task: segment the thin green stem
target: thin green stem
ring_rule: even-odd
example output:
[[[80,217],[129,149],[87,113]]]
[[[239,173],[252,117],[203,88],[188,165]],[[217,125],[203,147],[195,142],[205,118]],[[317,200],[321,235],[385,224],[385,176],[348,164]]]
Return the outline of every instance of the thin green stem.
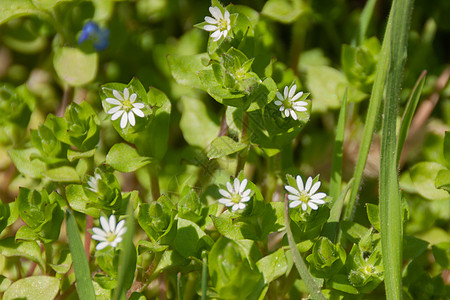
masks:
[[[324,300],[326,299],[320,290],[311,274],[309,272],[307,267],[298,250],[290,227],[290,223],[288,202],[287,195],[285,195],[284,204],[284,211],[286,232],[288,239],[289,246],[292,253],[293,259],[298,272],[300,276],[304,282],[306,287],[310,294],[312,299],[317,299]]]
[[[160,196],[160,190],[158,172],[157,165],[151,164],[150,163],[149,168],[150,177],[151,189],[152,197],[155,202]]]
[[[202,289],[201,300],[206,300],[207,298],[207,280],[208,278],[207,257],[205,254],[203,258],[202,270],[202,274],[201,289]]]
[[[243,170],[244,170],[245,165],[248,154],[250,143],[249,145],[248,127],[248,113],[245,111],[243,111],[242,122],[242,127],[241,131],[240,142],[248,145],[247,147],[246,147],[238,153],[236,169],[235,173],[235,177],[237,177],[239,173]]]

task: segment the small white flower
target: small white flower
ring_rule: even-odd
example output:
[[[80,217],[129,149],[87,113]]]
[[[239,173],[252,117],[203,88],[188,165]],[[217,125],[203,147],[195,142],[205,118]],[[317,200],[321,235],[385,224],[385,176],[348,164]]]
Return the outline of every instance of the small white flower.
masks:
[[[98,193],[98,181],[102,179],[101,178],[100,174],[96,173],[95,174],[94,176],[88,176],[88,180],[87,183],[89,187],[87,188],[90,190],[95,193]]]
[[[92,239],[96,240],[101,242],[96,246],[96,250],[101,250],[109,246],[115,248],[122,240],[122,235],[126,232],[127,228],[125,226],[125,219],[116,224],[116,219],[114,215],[109,216],[109,222],[105,217],[101,216],[100,219],[101,228],[96,227],[92,228],[94,235],[92,235]]]
[[[130,95],[128,88],[124,88],[123,95],[117,90],[113,90],[113,94],[115,98],[106,98],[105,100],[106,102],[116,106],[110,109],[107,113],[112,114],[111,119],[113,121],[121,117],[120,126],[121,128],[125,128],[127,126],[127,122],[129,122],[131,126],[135,125],[135,115],[140,117],[144,117],[144,113],[141,109],[145,106],[143,103],[135,103],[137,96],[136,92]]]
[[[276,93],[278,99],[274,103],[279,106],[280,106],[279,110],[287,117],[291,116],[294,120],[298,119],[297,115],[295,111],[302,112],[307,111],[306,106],[309,104],[305,101],[297,101],[303,94],[302,90],[299,93],[295,94],[297,88],[295,84],[289,89],[287,85],[284,89],[284,96],[279,92]]]
[[[218,7],[209,7],[209,11],[214,18],[208,17],[210,16],[205,17],[205,21],[210,24],[204,26],[203,29],[207,31],[215,31],[211,35],[214,41],[218,41],[222,37],[226,37],[231,29],[230,13],[226,9],[223,15],[221,11]]]
[[[318,210],[318,205],[326,203],[323,199],[327,195],[324,193],[316,193],[320,186],[322,182],[318,181],[312,186],[313,178],[309,176],[304,187],[303,180],[299,174],[296,178],[297,187],[293,187],[289,185],[286,185],[285,188],[290,194],[288,194],[288,200],[292,201],[289,205],[290,208],[294,208],[301,204],[302,211],[306,211],[308,206],[314,210]]]
[[[232,211],[235,211],[239,209],[243,209],[247,206],[245,203],[249,201],[251,197],[250,195],[251,191],[250,189],[245,190],[247,183],[247,179],[242,180],[242,182],[237,178],[235,178],[233,184],[233,185],[229,182],[226,183],[227,190],[219,189],[219,193],[224,197],[219,199],[219,203],[223,204],[228,207],[232,206]]]

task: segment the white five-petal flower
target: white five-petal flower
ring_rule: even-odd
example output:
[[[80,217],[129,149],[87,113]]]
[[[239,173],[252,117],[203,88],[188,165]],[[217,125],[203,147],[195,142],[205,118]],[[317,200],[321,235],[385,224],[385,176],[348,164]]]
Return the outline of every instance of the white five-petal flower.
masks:
[[[124,87],[123,94],[116,90],[113,90],[113,94],[115,98],[107,98],[104,100],[108,103],[116,106],[108,110],[107,114],[112,114],[111,119],[113,121],[121,117],[120,124],[120,128],[126,128],[128,121],[132,127],[135,125],[135,114],[139,117],[144,117],[143,109],[145,105],[142,103],[135,103],[137,96],[136,92],[130,95],[129,89]]]
[[[294,208],[301,204],[302,211],[307,211],[308,206],[314,210],[318,210],[318,205],[326,203],[323,199],[327,196],[324,192],[316,193],[320,186],[322,182],[318,181],[313,185],[313,178],[311,177],[308,178],[305,185],[303,185],[303,180],[299,174],[296,178],[297,187],[293,187],[289,185],[285,185],[285,189],[289,192],[288,196],[288,200],[292,201],[289,205],[290,208]]]
[[[233,185],[229,182],[226,183],[227,190],[223,189],[219,189],[219,193],[224,197],[219,199],[219,203],[223,204],[228,207],[232,206],[232,211],[235,211],[239,209],[243,209],[246,207],[246,203],[251,199],[250,193],[251,195],[251,189],[245,189],[248,183],[247,179],[242,180],[242,182],[237,178],[235,178],[233,184]]]
[[[306,106],[309,104],[305,101],[301,101],[297,100],[304,94],[301,90],[299,93],[295,94],[297,86],[294,84],[290,89],[287,85],[284,89],[284,96],[279,92],[276,93],[278,99],[274,103],[279,106],[280,106],[279,110],[287,117],[291,116],[294,120],[298,119],[296,111],[301,112],[307,111]]]
[[[114,215],[110,215],[109,222],[105,217],[101,216],[100,219],[101,228],[96,227],[92,228],[93,233],[92,238],[93,239],[101,242],[96,246],[96,250],[101,250],[109,246],[115,248],[122,240],[122,235],[126,232],[127,228],[125,226],[125,219],[116,224],[116,219]]]
[[[88,182],[87,180],[88,188],[88,189],[95,193],[98,193],[98,181],[101,180],[101,175],[97,173],[96,172],[94,176],[88,176]]]
[[[204,30],[209,31],[215,31],[211,35],[214,41],[218,41],[222,37],[226,38],[231,29],[230,13],[226,9],[223,15],[219,7],[209,7],[209,11],[214,18],[208,17],[210,16],[205,17],[205,21],[209,24],[203,27]]]

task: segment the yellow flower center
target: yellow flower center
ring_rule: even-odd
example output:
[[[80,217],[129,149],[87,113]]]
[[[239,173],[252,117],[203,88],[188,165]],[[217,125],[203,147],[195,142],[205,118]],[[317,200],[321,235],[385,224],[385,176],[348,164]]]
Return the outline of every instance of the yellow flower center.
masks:
[[[133,108],[132,103],[127,99],[123,101],[122,104],[123,109],[128,112],[129,111]]]
[[[115,234],[111,232],[109,234],[108,232],[106,239],[107,237],[108,242],[113,242],[116,238],[116,234]]]
[[[240,203],[241,200],[241,196],[238,194],[233,194],[231,200],[233,203]]]

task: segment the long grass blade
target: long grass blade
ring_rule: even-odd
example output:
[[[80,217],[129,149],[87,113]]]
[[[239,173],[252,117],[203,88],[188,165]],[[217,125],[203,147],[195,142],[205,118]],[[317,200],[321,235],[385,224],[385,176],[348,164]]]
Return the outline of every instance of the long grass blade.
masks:
[[[119,268],[117,286],[114,291],[112,300],[126,299],[126,292],[130,287],[133,281],[136,268],[136,264],[137,256],[136,249],[133,243],[133,239],[135,228],[134,224],[133,205],[130,203],[128,206],[126,224],[127,231],[124,236],[122,243],[123,247],[119,259]]]
[[[379,60],[377,66],[372,92],[370,97],[368,110],[361,143],[353,177],[354,179],[354,183],[352,187],[348,204],[344,214],[344,220],[350,220],[353,218],[353,214],[359,189],[361,184],[363,173],[369,152],[375,125],[383,95],[389,62],[390,31],[391,15],[388,21],[388,27],[387,27],[383,42]]]
[[[409,22],[412,6],[412,0],[394,0],[391,11],[392,20],[391,27],[390,58],[390,65],[388,76],[382,126],[382,135],[380,169],[380,181],[379,185],[380,195],[379,203],[380,207],[380,219],[382,250],[386,295],[387,299],[402,299],[401,281],[402,237],[402,213],[398,180],[396,126],[398,103],[400,95],[404,63],[407,57],[406,52]]]
[[[403,147],[407,137],[408,131],[410,126],[420,98],[425,81],[427,71],[423,71],[416,83],[412,91],[406,108],[403,115],[399,132],[397,146],[397,162],[399,163]]]
[[[363,10],[360,16],[359,24],[360,24],[359,28],[358,43],[360,45],[362,44],[365,38],[368,26],[372,17],[375,6],[377,0],[369,0],[365,5]]]
[[[75,274],[76,280],[76,286],[78,294],[79,299],[84,300],[89,300],[96,299],[93,284],[91,278],[88,261],[85,252],[84,247],[81,240],[75,220],[72,214],[68,211],[66,211],[66,229],[68,237],[69,244],[69,248],[72,256],[73,266]]]
[[[342,177],[343,146],[344,135],[345,131],[345,121],[347,105],[347,89],[344,94],[340,111],[336,132],[336,136],[333,157],[331,172],[330,185],[330,190],[329,194],[332,198],[333,204],[338,198],[340,193]]]
[[[285,217],[286,228],[286,232],[288,239],[289,246],[293,256],[294,263],[300,276],[304,282],[306,287],[309,292],[312,299],[317,299],[324,300],[326,299],[320,290],[309,271],[297,248],[290,226],[289,210],[288,203],[287,194],[284,201],[285,205],[284,213]]]

